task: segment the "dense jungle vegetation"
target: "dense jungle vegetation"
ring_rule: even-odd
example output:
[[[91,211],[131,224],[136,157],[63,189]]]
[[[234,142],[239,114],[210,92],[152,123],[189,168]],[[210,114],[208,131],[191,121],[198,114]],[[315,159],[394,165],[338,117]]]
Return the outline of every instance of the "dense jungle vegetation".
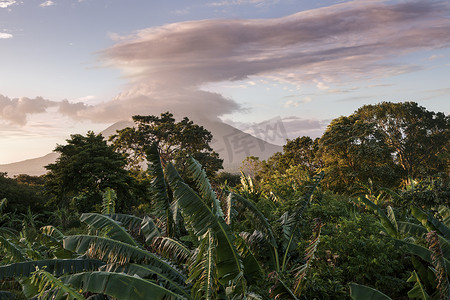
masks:
[[[209,131],[186,118],[177,122],[169,112],[157,116],[134,116],[135,127],[122,129],[107,139],[90,131],[85,135],[72,135],[65,145],[58,145],[55,150],[61,155],[56,162],[47,166],[48,174],[38,177],[23,175],[12,178],[0,173],[0,299],[370,299],[450,299],[450,263],[449,116],[429,111],[413,102],[384,103],[363,106],[351,115],[332,120],[321,138],[300,137],[286,141],[282,151],[263,161],[251,156],[242,163],[241,174],[221,173],[222,161],[209,145],[213,137]]]

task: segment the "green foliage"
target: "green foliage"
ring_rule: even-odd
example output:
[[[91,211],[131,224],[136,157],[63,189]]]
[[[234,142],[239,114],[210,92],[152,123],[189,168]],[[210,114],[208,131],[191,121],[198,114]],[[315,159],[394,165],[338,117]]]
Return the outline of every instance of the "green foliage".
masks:
[[[62,278],[63,282],[83,291],[95,293],[105,294],[118,299],[143,300],[147,299],[150,294],[153,299],[157,300],[170,299],[184,299],[184,297],[156,283],[149,280],[145,280],[136,276],[118,273],[95,271],[97,272],[89,272],[79,273]]]
[[[116,203],[117,207],[122,208],[129,206],[126,199],[131,200],[130,188],[133,182],[124,167],[125,161],[122,155],[114,151],[113,147],[108,145],[101,134],[96,135],[91,131],[85,136],[77,134],[68,139],[66,145],[58,145],[54,151],[60,153],[60,156],[55,163],[45,167],[50,171],[46,176],[46,186],[56,202],[66,207],[72,198],[74,198],[73,209],[83,212],[91,211],[95,209],[100,210],[103,191],[107,188],[114,188],[118,195],[120,202]]]
[[[44,205],[47,200],[46,196],[44,194],[44,188],[42,178],[25,175],[20,175],[14,178],[8,178],[6,173],[0,173],[0,199],[6,198],[8,202],[7,206],[3,208],[3,213],[1,218],[0,216],[0,225],[4,224],[3,222],[7,223],[14,214],[14,213],[26,213],[29,206],[34,213],[40,213],[44,211]],[[26,180],[23,178],[29,178]]]
[[[343,116],[333,120],[328,126],[320,141],[320,156],[325,167],[326,176],[325,181],[327,188],[337,192],[350,192],[360,183],[364,183],[371,179],[376,186],[391,187],[397,186],[399,180],[395,165],[392,159],[390,150],[383,137],[382,133],[377,131],[373,123],[364,121],[356,112],[348,117]]]
[[[115,191],[109,187],[108,186],[102,196],[103,199],[102,204],[102,214],[114,214],[115,212],[115,206],[117,198],[117,195]]]
[[[108,216],[95,213],[85,213],[81,215],[80,220],[88,224],[90,228],[96,231],[97,235],[111,238],[134,246],[138,246],[138,245],[131,235],[127,231],[127,230],[118,223],[109,217]]]
[[[448,151],[450,136],[450,117],[440,112],[436,113],[425,109],[414,102],[393,103],[389,102],[383,102],[376,105],[366,105],[358,109],[356,113],[364,122],[373,124],[375,131],[381,133],[383,140],[393,155],[394,161],[403,171],[403,174],[415,178],[422,178],[441,172],[448,173],[449,162]]]
[[[158,144],[158,150],[164,165],[168,162],[173,162],[177,168],[184,172],[186,159],[191,155],[201,163],[205,168],[208,175],[212,175],[218,170],[222,168],[222,161],[209,145],[212,140],[212,136],[210,132],[201,126],[195,124],[186,117],[177,123],[171,113],[167,112],[157,116],[132,116],[136,127],[129,127],[118,131],[117,134],[110,137],[116,150],[126,155],[129,168],[140,171],[142,169],[142,165],[146,158],[146,154],[149,148],[154,144]]]
[[[50,273],[43,270],[38,269],[32,273],[31,280],[32,285],[38,286],[38,295],[39,299],[62,299],[63,297],[68,300],[73,300],[71,299],[80,300],[86,299],[80,294],[76,291],[67,285],[66,285],[59,279]]]
[[[408,282],[412,282],[414,283],[414,287],[408,292],[408,296],[413,299],[417,299],[426,300],[430,299],[430,297],[425,290],[421,282],[419,277],[415,271],[413,271],[410,278],[408,278]]]
[[[347,117],[343,116],[332,121],[320,140],[320,151],[327,175],[326,181],[330,189],[339,192],[347,192],[362,182],[367,182],[370,177],[377,187],[397,188],[400,178],[406,179],[409,175],[415,178],[422,178],[442,172],[448,172],[448,149],[450,118],[441,113],[436,113],[429,111],[413,102],[395,103],[383,102],[376,105],[367,105],[360,108],[353,114]]]
[[[225,189],[220,190],[207,179],[221,167],[221,161],[208,145],[212,137],[208,131],[185,118],[177,123],[170,113],[154,116],[134,116],[136,127],[123,129],[111,138],[117,153],[101,137],[90,132],[87,136],[73,135],[66,145],[55,148],[61,155],[56,163],[48,166],[47,186],[59,205],[49,219],[56,225],[84,234],[65,234],[51,224],[40,229],[42,216],[31,207],[14,214],[6,200],[0,201],[0,210],[8,213],[0,215],[0,283],[6,280],[23,284],[25,293],[47,297],[58,294],[70,298],[87,297],[129,299],[203,299],[357,299],[395,299],[403,297],[446,298],[449,289],[448,276],[450,248],[450,211],[445,207],[448,191],[447,176],[426,177],[447,171],[448,118],[409,103],[383,103],[373,106],[365,106],[350,116],[333,120],[321,140],[303,137],[287,141],[283,151],[262,162],[254,156],[246,160],[240,184],[228,184],[229,175],[215,178]],[[42,179],[24,176],[9,179],[3,176],[0,181],[7,188],[24,186],[42,189]],[[365,195],[359,202],[318,189],[323,176],[322,169],[327,171],[324,182],[330,190]],[[142,203],[139,216],[115,213],[133,207],[137,193],[150,196]],[[138,187],[123,167],[127,163],[135,172],[145,159],[149,164],[148,171],[133,174],[142,183]],[[82,228],[72,229],[77,212],[67,204],[71,201],[90,213],[81,214]],[[399,192],[393,192],[409,174],[411,185]],[[18,234],[5,226],[10,224],[21,230]],[[316,225],[311,236],[311,223]]]
[[[448,199],[450,199],[450,192],[449,179],[447,174],[442,173],[437,175],[433,177],[428,177],[418,181],[412,185],[405,189],[400,192],[400,200],[397,206],[406,207],[412,205],[429,208],[436,207],[440,205],[445,205],[448,203]]]
[[[406,295],[408,288],[406,281],[409,275],[408,270],[412,267],[406,254],[406,249],[398,245],[384,234],[380,234],[382,227],[375,216],[365,213],[357,208],[350,199],[333,195],[327,193],[319,201],[313,202],[305,214],[305,219],[320,218],[325,225],[321,231],[320,245],[315,254],[316,259],[310,270],[311,275],[306,278],[307,286],[303,293],[306,299],[348,299],[349,295],[347,288],[348,284],[352,282],[369,286],[395,298]]]
[[[218,246],[216,247],[217,255],[217,272],[218,280],[222,285],[226,285],[230,283],[236,284],[241,280],[243,275],[242,262],[233,243],[235,238],[229,227],[226,223],[220,210],[215,206],[211,206],[211,199],[203,199],[181,180],[173,166],[169,163],[166,173],[168,177],[171,188],[174,192],[174,197],[180,206],[184,216],[187,228],[197,237],[201,237],[211,228],[216,236]],[[202,182],[204,179],[200,176],[198,184],[203,186],[207,186],[207,182]],[[211,195],[209,191],[206,195]]]
[[[350,286],[350,294],[353,300],[390,300],[392,299],[379,291],[370,287],[353,283],[351,283]]]

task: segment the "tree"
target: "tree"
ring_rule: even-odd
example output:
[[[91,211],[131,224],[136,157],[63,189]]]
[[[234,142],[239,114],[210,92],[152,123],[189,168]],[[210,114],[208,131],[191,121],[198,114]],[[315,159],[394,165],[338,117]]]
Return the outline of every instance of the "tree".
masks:
[[[322,162],[317,155],[318,143],[319,138],[314,140],[307,136],[303,136],[290,140],[288,139],[283,147],[283,151],[275,153],[265,161],[260,161],[258,158],[250,157],[243,161],[242,169],[246,175],[250,175],[254,179],[254,184],[266,194],[274,193],[284,198],[291,196],[292,192],[297,190],[297,187],[304,185],[305,181],[309,181],[322,166]],[[248,174],[248,170],[252,171]]]
[[[321,156],[327,171],[327,180],[329,187],[337,191],[347,191],[357,184],[366,183],[370,177],[377,186],[396,187],[399,179],[416,178],[422,178],[442,172],[447,173],[449,158],[448,154],[450,131],[450,119],[442,113],[435,113],[424,108],[413,102],[395,103],[383,102],[375,105],[365,105],[348,117],[343,116],[333,120],[327,128],[320,141]]]
[[[394,187],[398,184],[398,177],[396,166],[393,161],[388,147],[385,143],[380,133],[376,131],[373,123],[364,122],[358,115],[354,114],[348,117],[343,116],[333,120],[328,126],[320,141],[320,156],[324,164],[326,176],[325,183],[329,188],[336,192],[347,192],[351,191],[356,187],[367,183],[370,178],[375,186]]]
[[[67,205],[68,201],[76,197],[75,203],[80,211],[89,211],[96,205],[101,203],[102,195],[102,191],[109,187],[115,189],[119,195],[119,199],[123,202],[117,203],[122,207],[127,205],[124,201],[131,198],[130,192],[130,188],[132,184],[132,179],[124,168],[126,163],[124,157],[119,153],[115,152],[113,147],[108,145],[101,134],[97,135],[90,131],[84,136],[79,134],[71,135],[71,138],[67,140],[67,145],[57,145],[54,151],[60,153],[60,156],[55,163],[45,166],[50,171],[46,176],[47,181],[46,185],[50,192],[60,205]]]
[[[448,173],[449,159],[448,153],[450,144],[450,118],[443,113],[430,111],[414,102],[395,103],[387,102],[383,102],[376,105],[366,105],[357,110],[355,114],[359,116],[363,122],[374,124],[374,129],[380,134],[383,140],[389,148],[395,163],[401,167],[405,175],[415,178],[423,178],[441,172]]]
[[[126,155],[129,169],[141,171],[142,167],[142,163],[146,160],[146,153],[152,144],[158,143],[158,150],[164,165],[168,162],[173,162],[177,168],[184,172],[186,158],[190,155],[200,162],[206,169],[208,175],[212,175],[218,170],[222,168],[222,162],[217,153],[213,151],[209,144],[212,139],[212,134],[202,126],[195,124],[186,117],[178,122],[173,118],[173,114],[166,112],[159,117],[155,116],[133,116],[135,127],[128,127],[118,131],[116,135],[111,136],[110,140],[117,151]]]
[[[29,207],[35,212],[42,212],[44,203],[46,198],[44,194],[44,188],[42,180],[40,177],[34,177],[26,175],[20,175],[15,178],[9,178],[6,173],[0,172],[0,200],[4,198],[8,199],[7,212],[25,213]]]

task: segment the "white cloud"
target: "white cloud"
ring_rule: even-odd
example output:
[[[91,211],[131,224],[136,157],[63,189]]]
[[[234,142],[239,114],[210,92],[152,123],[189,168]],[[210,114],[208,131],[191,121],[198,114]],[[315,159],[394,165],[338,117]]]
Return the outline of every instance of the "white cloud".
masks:
[[[26,97],[18,98],[11,99],[0,94],[0,118],[9,122],[13,124],[25,125],[27,121],[27,115],[30,114],[44,113],[49,107],[57,105],[55,102],[44,99],[42,97],[38,97],[31,99]]]
[[[328,90],[329,88],[329,86],[328,86],[323,82],[316,80],[313,81],[315,82],[318,89],[323,90]]]
[[[298,107],[299,105],[299,101],[291,100],[289,100],[285,102],[284,105],[285,108]]]
[[[17,3],[17,1],[11,0],[0,0],[0,8],[6,8]]]
[[[46,1],[40,4],[40,7],[46,7],[55,5],[55,3],[53,1],[49,0],[47,1]]]
[[[0,32],[0,39],[9,39],[13,37],[13,35],[8,33]]]
[[[295,85],[314,84],[319,88],[327,89],[327,85],[359,80],[363,78],[381,78],[418,70],[422,66],[394,63],[396,57],[418,51],[450,48],[450,24],[446,18],[450,11],[450,4],[446,1],[433,1],[401,2],[394,4],[389,1],[352,1],[332,6],[306,11],[280,18],[259,20],[225,19],[203,20],[177,23],[144,29],[130,36],[122,37],[115,35],[116,45],[102,52],[102,57],[106,65],[120,69],[129,81],[129,88],[110,101],[94,105],[64,101],[58,104],[58,111],[75,119],[87,119],[99,122],[115,121],[119,119],[126,119],[135,114],[157,114],[169,110],[182,115],[215,118],[243,109],[238,103],[218,93],[203,91],[199,88],[212,83],[232,81],[252,82],[256,78],[276,78]],[[286,100],[285,106],[292,107],[309,101],[307,97],[299,97]],[[326,92],[337,92],[333,88]]]
[[[304,96],[301,100],[297,100],[291,99],[286,101],[283,106],[286,108],[298,107],[301,103],[308,103],[312,101],[312,98],[308,96],[305,97]],[[286,97],[284,98],[299,98],[300,96],[295,95],[291,95]]]

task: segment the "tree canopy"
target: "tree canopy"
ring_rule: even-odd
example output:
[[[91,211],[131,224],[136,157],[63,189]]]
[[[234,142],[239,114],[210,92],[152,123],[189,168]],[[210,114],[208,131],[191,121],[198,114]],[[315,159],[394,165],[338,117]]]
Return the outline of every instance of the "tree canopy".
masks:
[[[132,181],[124,168],[126,164],[124,157],[119,153],[115,152],[113,147],[108,145],[101,134],[95,134],[91,131],[85,136],[78,134],[72,135],[67,141],[67,145],[57,145],[54,151],[59,153],[60,155],[56,162],[45,167],[50,171],[46,176],[47,181],[46,184],[51,194],[56,198],[59,203],[66,203],[73,198],[77,196],[77,205],[80,210],[91,210],[95,204],[100,204],[102,191],[108,187],[115,189],[120,196],[119,198],[123,200],[130,198],[129,187]],[[119,205],[124,205],[124,203],[119,203]]]
[[[197,160],[204,166],[208,174],[212,174],[222,168],[222,162],[217,153],[213,151],[209,144],[212,140],[212,134],[202,126],[195,124],[186,117],[177,123],[171,112],[162,113],[160,117],[156,116],[133,116],[135,127],[128,127],[118,131],[116,135],[111,136],[110,140],[117,151],[126,155],[127,159],[128,167],[135,170],[141,170],[143,162],[146,160],[146,153],[152,144],[157,144],[159,153],[164,164],[170,161],[183,171],[184,167],[184,162],[189,155],[193,156]]]
[[[448,172],[448,156],[450,136],[450,118],[441,112],[436,113],[418,105],[414,102],[393,103],[389,102],[383,102],[376,105],[366,105],[357,110],[355,114],[364,122],[373,125],[373,132],[379,134],[391,153],[394,162],[402,168],[404,174],[416,178],[421,178],[441,172]]]
[[[398,180],[410,177],[415,178],[422,178],[442,172],[448,172],[448,156],[450,119],[442,113],[437,113],[429,111],[413,102],[397,103],[384,102],[374,105],[365,105],[348,117],[344,116],[332,120],[320,140],[320,154],[324,163],[329,187],[337,191],[343,191],[356,184],[366,183],[370,177],[378,186],[393,187],[398,186]]]

